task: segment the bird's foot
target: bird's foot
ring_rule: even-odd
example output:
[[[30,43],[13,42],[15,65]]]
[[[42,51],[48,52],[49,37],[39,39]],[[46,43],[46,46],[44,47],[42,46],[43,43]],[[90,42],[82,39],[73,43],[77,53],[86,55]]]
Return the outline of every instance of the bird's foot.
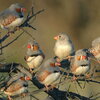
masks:
[[[35,70],[31,68],[29,69],[30,73],[32,73],[33,75],[33,70]]]
[[[72,57],[73,59],[73,56],[67,56],[66,59],[71,60]]]
[[[73,76],[72,79],[72,81],[76,81],[78,78],[79,77]]]
[[[8,31],[7,36],[11,36],[11,34],[14,34],[14,31]]]
[[[9,96],[8,96],[8,100],[14,100]]]
[[[48,85],[45,85],[45,86],[47,93],[50,89]]]
[[[91,74],[87,74],[85,75],[86,79],[89,79],[91,76]]]
[[[27,93],[22,93],[21,96],[23,96],[23,97],[27,96]]]
[[[54,84],[50,86],[50,88],[52,91],[55,87],[56,89],[56,84]]]
[[[16,26],[14,29],[14,31],[17,31],[21,29],[19,26]]]

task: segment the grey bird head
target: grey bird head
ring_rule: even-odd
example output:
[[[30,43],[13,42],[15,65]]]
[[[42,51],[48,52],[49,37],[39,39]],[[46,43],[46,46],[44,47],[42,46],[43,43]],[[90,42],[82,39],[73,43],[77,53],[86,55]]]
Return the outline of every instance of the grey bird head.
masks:
[[[99,62],[100,60],[100,37],[96,38],[96,39],[92,41],[92,48],[89,49],[89,51],[91,55],[91,57],[95,57]]]
[[[60,41],[69,41],[70,40],[69,36],[65,33],[61,33],[55,37],[54,38],[55,40]]]
[[[30,41],[27,46],[28,50],[27,51],[27,55],[32,56],[30,55],[35,55],[39,54],[37,55],[42,54],[42,51],[39,46],[37,42],[34,40],[35,41]]]
[[[75,65],[79,66],[83,66],[91,64],[90,63],[90,61],[89,61],[87,53],[85,49],[81,49],[77,51],[76,52],[74,57],[74,61],[73,61]]]
[[[96,39],[92,41],[92,47],[94,47],[98,45],[100,45],[100,37],[96,38]]]
[[[25,8],[21,5],[18,3],[14,3],[16,4],[12,4],[8,9],[12,12],[17,12],[15,13],[19,14],[20,17],[23,17],[24,12],[26,12],[26,8]]]

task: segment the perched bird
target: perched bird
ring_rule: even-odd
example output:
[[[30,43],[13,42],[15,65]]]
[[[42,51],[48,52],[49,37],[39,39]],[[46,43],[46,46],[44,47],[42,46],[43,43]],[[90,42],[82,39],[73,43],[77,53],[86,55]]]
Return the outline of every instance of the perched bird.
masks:
[[[42,63],[45,57],[37,42],[34,40],[35,41],[30,41],[27,46],[28,50],[27,51],[27,55],[25,56],[25,60],[29,67],[31,72],[33,71],[31,70],[35,70],[34,69],[39,67]]]
[[[96,39],[92,41],[92,48],[89,49],[89,51],[98,61],[100,64],[100,37],[96,38]]]
[[[87,73],[89,71],[90,67],[90,61],[89,61],[87,53],[85,49],[81,49],[77,51],[76,50],[74,58],[71,59],[71,63],[70,66],[71,72],[75,75],[85,75],[85,73]]]
[[[32,80],[31,79],[30,77],[25,75],[26,74],[20,73],[18,73],[14,75],[8,79],[7,80],[7,81],[2,84],[5,85],[1,88],[1,92],[2,91],[6,94],[8,95],[8,99],[11,100],[12,100],[11,96],[16,96],[21,94],[25,95],[24,94],[28,92],[28,80]]]
[[[60,75],[60,68],[59,70],[60,63],[56,62],[57,61],[53,58],[49,59],[46,61],[44,63],[36,74],[36,77],[39,82],[45,85],[45,86],[48,91],[48,88],[50,85],[53,86],[55,82],[59,79]]]
[[[62,60],[67,57],[70,56],[72,56],[70,55],[74,53],[74,47],[71,40],[70,39],[68,35],[64,33],[60,33],[60,34],[54,37],[54,38],[56,41],[54,48],[54,52],[57,57],[61,60]]]
[[[17,3],[13,4],[11,6],[0,13],[0,25],[2,29],[8,29],[9,31],[10,27],[14,27],[15,29],[15,27],[20,25],[23,21],[24,17],[24,13],[26,10],[26,8],[25,8],[19,4]]]

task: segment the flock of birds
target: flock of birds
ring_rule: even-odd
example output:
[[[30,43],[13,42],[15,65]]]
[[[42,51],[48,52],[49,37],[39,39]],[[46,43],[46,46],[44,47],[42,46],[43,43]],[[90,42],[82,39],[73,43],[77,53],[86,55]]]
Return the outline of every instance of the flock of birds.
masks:
[[[46,89],[48,90],[50,85],[53,86],[56,81],[60,78],[61,74],[61,69],[59,68],[63,67],[61,63],[64,60],[66,60],[71,64],[67,66],[70,71],[74,76],[74,80],[76,76],[83,75],[88,75],[85,73],[89,72],[90,68],[90,58],[96,59],[99,64],[100,62],[100,37],[92,41],[92,47],[88,49],[81,49],[76,51],[74,50],[74,46],[71,40],[67,34],[65,33],[61,33],[54,37],[55,41],[56,40],[54,48],[54,52],[55,56],[47,60],[43,63],[43,61],[45,58],[45,56],[38,43],[34,40],[29,42],[27,46],[27,52],[24,58],[29,68],[30,73],[33,74],[36,78],[41,84],[45,85]],[[18,73],[7,79],[2,85],[1,91],[8,95],[8,99],[11,100],[12,100],[11,96],[13,96],[21,94],[26,95],[23,93],[27,93],[28,91],[28,81],[32,79],[28,76],[22,73],[18,72]],[[0,24],[1,28],[6,29],[8,29],[8,33],[10,33],[9,31],[12,26],[14,28],[20,25],[23,22],[24,16],[23,12],[27,11],[26,10],[24,7],[17,3],[16,4],[12,4],[9,8],[0,13]],[[37,70],[34,75],[34,73],[34,70],[36,70],[37,68]]]

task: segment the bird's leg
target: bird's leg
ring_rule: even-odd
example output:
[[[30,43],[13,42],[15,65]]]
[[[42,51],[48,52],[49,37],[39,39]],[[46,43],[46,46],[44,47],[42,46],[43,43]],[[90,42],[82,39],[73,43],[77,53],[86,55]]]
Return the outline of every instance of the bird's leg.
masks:
[[[54,84],[50,86],[51,90],[52,90],[57,87],[55,86],[58,84]]]
[[[72,56],[67,56],[66,59],[70,60],[70,59],[74,57]]]
[[[22,29],[18,26],[17,25],[14,29],[14,31],[15,31]]]
[[[61,62],[60,58],[57,57],[56,60],[57,62]]]
[[[87,79],[91,77],[91,74],[87,73],[89,74],[86,74],[85,76]]]
[[[8,100],[13,100],[9,95],[8,96]]]
[[[31,68],[29,69],[30,73],[33,73],[33,69]]]
[[[45,86],[47,93],[50,89],[48,85],[45,85]]]
[[[23,96],[23,97],[27,96],[27,93],[22,93],[21,96]]]
[[[9,28],[7,34],[9,36],[12,34],[14,34],[14,31],[11,31]]]
[[[75,75],[72,77],[72,81],[76,81],[78,79]]]

